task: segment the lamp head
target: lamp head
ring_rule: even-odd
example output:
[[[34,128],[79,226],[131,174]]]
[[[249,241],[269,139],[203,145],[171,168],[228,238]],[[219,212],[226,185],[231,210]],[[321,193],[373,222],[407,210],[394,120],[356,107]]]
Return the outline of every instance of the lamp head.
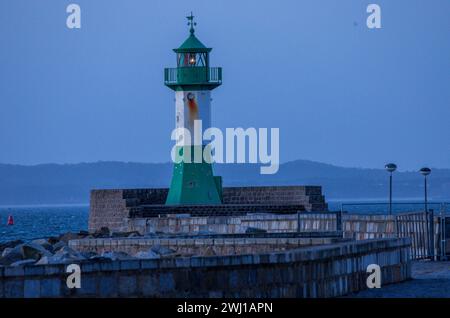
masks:
[[[397,166],[393,163],[389,163],[385,165],[385,169],[389,172],[391,173],[395,171],[397,168]]]
[[[419,171],[423,176],[427,176],[431,173],[431,169],[427,167],[423,167],[425,168],[421,168]]]

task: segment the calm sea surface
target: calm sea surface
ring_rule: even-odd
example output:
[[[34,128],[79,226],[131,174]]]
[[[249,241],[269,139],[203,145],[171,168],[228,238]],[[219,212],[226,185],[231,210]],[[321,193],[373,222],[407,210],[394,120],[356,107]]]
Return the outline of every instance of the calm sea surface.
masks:
[[[74,232],[82,230],[87,230],[88,224],[88,220],[89,206],[85,205],[73,206],[22,206],[4,207],[0,206],[0,242],[12,240],[16,239],[29,240],[36,238],[55,236],[70,231]],[[386,204],[377,204],[372,202],[369,206],[366,202],[360,205],[355,205],[349,202],[344,202],[344,210],[353,213],[362,213],[379,214],[386,213],[388,209]],[[414,211],[423,211],[423,203],[418,202],[413,204],[409,203],[394,204],[393,208],[395,213]],[[334,201],[329,203],[329,209],[335,211],[341,209],[341,202]],[[440,204],[430,203],[429,207],[438,213],[440,209]],[[14,216],[14,225],[10,226],[6,225],[9,215]],[[445,209],[450,213],[450,202]]]
[[[17,239],[28,240],[36,238],[54,236],[71,231],[87,230],[89,206],[28,206],[0,207],[0,241],[7,241]],[[9,215],[12,215],[14,219],[14,226],[6,226]]]

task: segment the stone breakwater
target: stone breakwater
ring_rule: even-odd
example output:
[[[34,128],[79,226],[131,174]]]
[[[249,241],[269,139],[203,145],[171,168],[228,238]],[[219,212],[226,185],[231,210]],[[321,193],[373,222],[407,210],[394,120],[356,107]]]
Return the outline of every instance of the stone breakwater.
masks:
[[[59,264],[63,264],[85,260],[122,259],[145,258],[143,259],[180,256],[202,256],[225,255],[279,251],[301,247],[334,243],[342,240],[340,232],[300,233],[269,233],[256,229],[250,229],[249,233],[234,235],[206,234],[202,235],[158,234],[148,234],[144,236],[136,232],[111,232],[104,227],[101,231],[90,234],[86,232],[74,233],[67,233],[59,237],[37,239],[30,242],[14,241],[0,244],[0,267],[11,266]]]
[[[112,233],[107,229],[101,229],[103,230],[92,234],[86,232],[72,233],[67,233],[58,237],[54,237],[38,239],[28,242],[24,242],[20,240],[8,242],[0,244],[0,268],[5,267],[18,267],[28,265],[39,265],[75,263],[83,261],[91,261],[142,258],[147,259],[165,257],[171,257],[177,255],[175,250],[159,244],[160,240],[153,240],[154,244],[147,245],[146,250],[140,249],[133,252],[129,248],[128,253],[121,251],[113,244],[101,250],[78,250],[71,247],[80,244],[76,242],[89,242],[99,240],[99,242],[111,240],[115,241],[120,239],[120,241],[129,240],[133,241],[132,238],[141,237],[138,233],[133,232],[129,233]]]
[[[312,213],[293,215],[252,214],[243,216],[199,217],[180,215],[167,215],[157,218],[124,220],[129,232],[113,232],[104,227],[93,233],[83,232],[27,242],[16,241],[0,245],[0,297],[334,297],[366,289],[367,265],[376,264],[382,268],[382,285],[399,282],[410,278],[410,240],[393,238],[353,241],[345,237],[360,238],[355,232],[375,232],[390,236],[393,230],[391,225],[386,226],[385,219],[369,217],[355,219],[352,226],[337,227],[339,213]],[[68,289],[66,282],[67,277],[66,268],[71,264],[79,264],[81,271],[81,289]],[[355,231],[349,235],[341,230]]]
[[[0,297],[237,297],[334,297],[366,289],[367,265],[377,264],[381,267],[382,285],[404,281],[411,277],[410,249],[411,239],[402,239],[381,239],[362,241],[345,242],[266,253],[233,255],[186,257],[179,256],[154,259],[109,259],[83,260],[77,262],[81,268],[81,289],[68,289],[66,283],[66,265],[60,264],[7,266],[0,268]]]

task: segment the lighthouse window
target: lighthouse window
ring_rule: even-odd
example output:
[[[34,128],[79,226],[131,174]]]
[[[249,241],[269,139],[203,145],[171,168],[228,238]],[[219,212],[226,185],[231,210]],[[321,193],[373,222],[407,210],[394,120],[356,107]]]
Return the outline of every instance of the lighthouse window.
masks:
[[[194,53],[184,53],[183,56],[182,66],[188,67],[197,65],[196,64],[196,54]]]
[[[206,53],[179,53],[177,56],[177,62],[178,66],[187,67],[202,66],[200,67],[206,66],[206,60],[207,58]]]
[[[192,66],[196,65],[196,55],[194,54],[190,54],[189,57],[189,64]]]
[[[197,66],[205,66],[206,54],[202,54],[204,53],[200,54],[197,54],[198,57],[197,58],[198,61]]]

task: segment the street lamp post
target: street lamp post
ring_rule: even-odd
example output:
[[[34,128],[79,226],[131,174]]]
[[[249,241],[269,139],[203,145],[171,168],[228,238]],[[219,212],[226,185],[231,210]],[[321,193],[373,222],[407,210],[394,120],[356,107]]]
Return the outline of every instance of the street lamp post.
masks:
[[[431,173],[431,169],[426,167],[422,168],[418,171],[424,176],[424,202],[425,212],[428,212],[428,201],[427,196],[428,198],[427,189],[427,176]]]
[[[431,173],[431,169],[426,167],[424,167],[419,170],[419,171],[424,177],[424,201],[425,215],[427,219],[428,223],[429,243],[429,252],[432,259],[434,260],[434,215],[433,211],[428,212],[428,203],[427,182],[427,176]]]
[[[385,165],[385,169],[390,173],[389,182],[389,214],[392,215],[392,176],[393,172],[397,169],[397,167],[394,163],[390,163]]]

